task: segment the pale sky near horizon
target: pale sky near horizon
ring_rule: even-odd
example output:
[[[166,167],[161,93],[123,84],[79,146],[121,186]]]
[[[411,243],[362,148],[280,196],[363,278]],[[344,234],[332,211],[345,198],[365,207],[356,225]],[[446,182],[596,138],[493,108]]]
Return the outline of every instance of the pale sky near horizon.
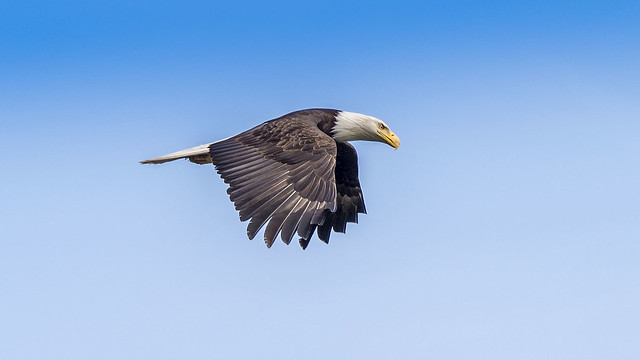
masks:
[[[640,3],[633,1],[513,1],[327,2],[70,1],[25,1],[0,4],[0,185],[0,358],[5,359],[530,359],[639,359],[640,355]],[[367,213],[326,245],[314,236],[307,250],[278,241],[268,250],[260,238],[250,242],[214,168],[181,161],[157,166],[139,165],[141,160],[224,138],[291,111],[311,107],[325,107],[365,113],[383,119],[402,140],[398,151],[379,143],[356,142]]]

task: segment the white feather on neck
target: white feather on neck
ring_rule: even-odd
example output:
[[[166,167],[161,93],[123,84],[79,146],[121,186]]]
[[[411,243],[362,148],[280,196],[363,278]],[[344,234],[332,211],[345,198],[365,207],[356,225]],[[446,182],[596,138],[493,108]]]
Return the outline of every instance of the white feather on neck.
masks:
[[[374,117],[362,114],[345,111],[340,111],[336,116],[336,121],[332,131],[332,136],[335,140],[340,141],[365,140],[372,141],[380,141],[380,137],[378,136],[376,131],[379,123],[383,123],[382,121]]]

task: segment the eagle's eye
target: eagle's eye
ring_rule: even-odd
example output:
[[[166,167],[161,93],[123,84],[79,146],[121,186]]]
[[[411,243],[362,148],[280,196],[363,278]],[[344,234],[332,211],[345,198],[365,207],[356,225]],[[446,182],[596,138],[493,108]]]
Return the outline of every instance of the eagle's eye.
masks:
[[[385,130],[387,128],[384,124],[380,123],[378,126],[379,129],[381,130]]]

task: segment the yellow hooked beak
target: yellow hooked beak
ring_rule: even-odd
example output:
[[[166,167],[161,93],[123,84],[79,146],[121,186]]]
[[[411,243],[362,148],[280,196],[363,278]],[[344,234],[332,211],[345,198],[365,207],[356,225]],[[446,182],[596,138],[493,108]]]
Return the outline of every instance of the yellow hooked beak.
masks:
[[[378,129],[378,131],[377,131],[380,136],[384,141],[386,143],[396,149],[400,146],[400,142],[399,139],[392,131],[387,128],[383,129]]]

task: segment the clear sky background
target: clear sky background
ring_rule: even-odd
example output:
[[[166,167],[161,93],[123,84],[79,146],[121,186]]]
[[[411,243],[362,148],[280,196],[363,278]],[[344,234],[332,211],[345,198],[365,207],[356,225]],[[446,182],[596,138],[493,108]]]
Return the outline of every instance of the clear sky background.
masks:
[[[640,359],[640,1],[521,1],[257,2],[129,1],[3,1],[0,5],[0,250],[0,359]],[[312,107],[330,107],[369,114],[384,119],[403,141],[397,152],[381,143],[356,143],[368,214],[326,245],[314,238],[306,251],[278,242],[268,250],[260,239],[249,241],[215,169],[182,161],[156,166],[142,166],[137,161],[230,136],[289,111]]]

